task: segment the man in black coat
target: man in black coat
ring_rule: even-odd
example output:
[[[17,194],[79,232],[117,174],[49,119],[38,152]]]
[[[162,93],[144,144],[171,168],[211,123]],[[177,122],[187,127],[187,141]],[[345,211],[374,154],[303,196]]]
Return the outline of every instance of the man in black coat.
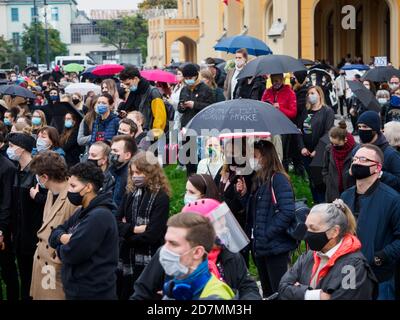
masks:
[[[107,300],[116,299],[116,273],[118,262],[118,230],[116,220],[112,212],[115,208],[110,193],[98,193],[104,183],[104,176],[101,169],[90,163],[79,163],[70,170],[68,198],[73,205],[82,206],[75,214],[62,225],[53,230],[49,238],[50,245],[57,250],[58,256],[62,262],[62,280],[66,298],[70,300]]]
[[[12,187],[14,180],[16,169],[12,162],[4,156],[0,155],[0,265],[1,277],[6,284],[7,300],[18,300],[19,296],[19,288],[17,270],[15,263],[15,257],[11,240],[11,232],[10,228],[11,218],[12,194]]]
[[[224,280],[238,295],[238,300],[260,300],[261,298],[256,282],[251,277],[248,272],[244,259],[239,253],[234,254],[223,248],[217,260],[217,263],[223,271],[223,276]],[[159,261],[159,250],[158,250],[135,283],[134,288],[134,293],[131,299],[134,300],[159,300],[163,297],[158,292],[162,291],[166,274]]]

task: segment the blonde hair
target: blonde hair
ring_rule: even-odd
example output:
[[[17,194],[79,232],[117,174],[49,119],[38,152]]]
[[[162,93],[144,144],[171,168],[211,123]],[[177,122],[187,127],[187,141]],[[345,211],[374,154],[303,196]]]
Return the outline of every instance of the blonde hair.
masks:
[[[150,152],[140,152],[133,157],[129,164],[129,173],[127,187],[127,192],[133,192],[137,189],[133,183],[132,178],[133,173],[132,171],[132,167],[134,164],[138,171],[144,174],[147,188],[152,192],[158,192],[160,189],[166,193],[170,198],[171,194],[171,188],[168,180],[163,170],[154,154]]]
[[[319,86],[312,86],[308,89],[306,97],[307,100],[306,103],[306,108],[307,110],[311,110],[312,109],[312,105],[309,103],[308,98],[311,90],[314,89],[317,91],[320,97],[320,99],[322,107],[325,107],[326,104],[325,97],[324,93],[321,87]]]
[[[33,124],[32,123],[32,128],[35,129],[39,129],[48,125],[47,124],[45,113],[41,110],[34,110],[32,116],[33,117],[34,117],[34,113],[35,113],[39,114],[40,120],[41,118],[41,123],[40,125],[36,127],[35,128]]]
[[[385,124],[383,133],[386,138],[391,146],[395,147],[399,147],[400,145],[400,122],[394,121],[392,121]]]
[[[216,89],[217,87],[217,83],[216,85],[215,79],[212,73],[207,69],[202,69],[200,73],[201,78],[204,79],[208,80],[210,84],[209,85],[212,89]]]
[[[127,118],[130,119],[134,121],[134,120],[132,119],[136,117],[142,124],[143,127],[145,123],[145,120],[144,116],[141,112],[137,111],[133,111],[128,113]]]

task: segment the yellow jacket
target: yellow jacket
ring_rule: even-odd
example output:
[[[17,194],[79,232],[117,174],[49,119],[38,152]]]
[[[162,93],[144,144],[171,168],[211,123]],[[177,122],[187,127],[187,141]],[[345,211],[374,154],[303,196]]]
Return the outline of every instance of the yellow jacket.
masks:
[[[202,292],[200,296],[200,299],[206,300],[210,298],[214,300],[214,299],[229,300],[233,299],[235,295],[231,288],[225,283],[219,280],[213,275],[212,275],[210,279],[207,283]]]
[[[154,98],[151,103],[151,107],[153,118],[153,124],[151,129],[153,133],[154,137],[158,138],[163,134],[167,124],[167,118],[166,107],[163,100],[160,98]]]

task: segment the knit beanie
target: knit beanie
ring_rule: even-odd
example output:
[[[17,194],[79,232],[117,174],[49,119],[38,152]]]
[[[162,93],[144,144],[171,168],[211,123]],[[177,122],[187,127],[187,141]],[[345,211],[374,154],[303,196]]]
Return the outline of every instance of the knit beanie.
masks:
[[[381,123],[380,117],[378,113],[373,111],[366,111],[359,116],[357,123],[357,125],[359,124],[363,124],[369,127],[374,131],[378,133],[381,131]]]

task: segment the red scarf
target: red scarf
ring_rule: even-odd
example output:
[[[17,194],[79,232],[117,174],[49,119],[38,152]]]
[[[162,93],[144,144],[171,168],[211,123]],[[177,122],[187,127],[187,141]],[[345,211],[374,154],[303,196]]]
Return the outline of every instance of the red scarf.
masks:
[[[332,155],[335,162],[338,173],[338,179],[339,193],[341,193],[344,191],[343,182],[343,176],[342,176],[345,159],[349,156],[348,155],[353,149],[355,145],[355,141],[353,136],[349,133],[347,135],[347,141],[345,144],[343,149],[339,150],[338,150],[333,147],[332,148]]]
[[[224,281],[221,278],[221,276],[217,266],[217,261],[218,257],[222,250],[220,247],[214,246],[213,248],[208,255],[208,266],[209,270],[213,275],[217,277],[217,279]]]

